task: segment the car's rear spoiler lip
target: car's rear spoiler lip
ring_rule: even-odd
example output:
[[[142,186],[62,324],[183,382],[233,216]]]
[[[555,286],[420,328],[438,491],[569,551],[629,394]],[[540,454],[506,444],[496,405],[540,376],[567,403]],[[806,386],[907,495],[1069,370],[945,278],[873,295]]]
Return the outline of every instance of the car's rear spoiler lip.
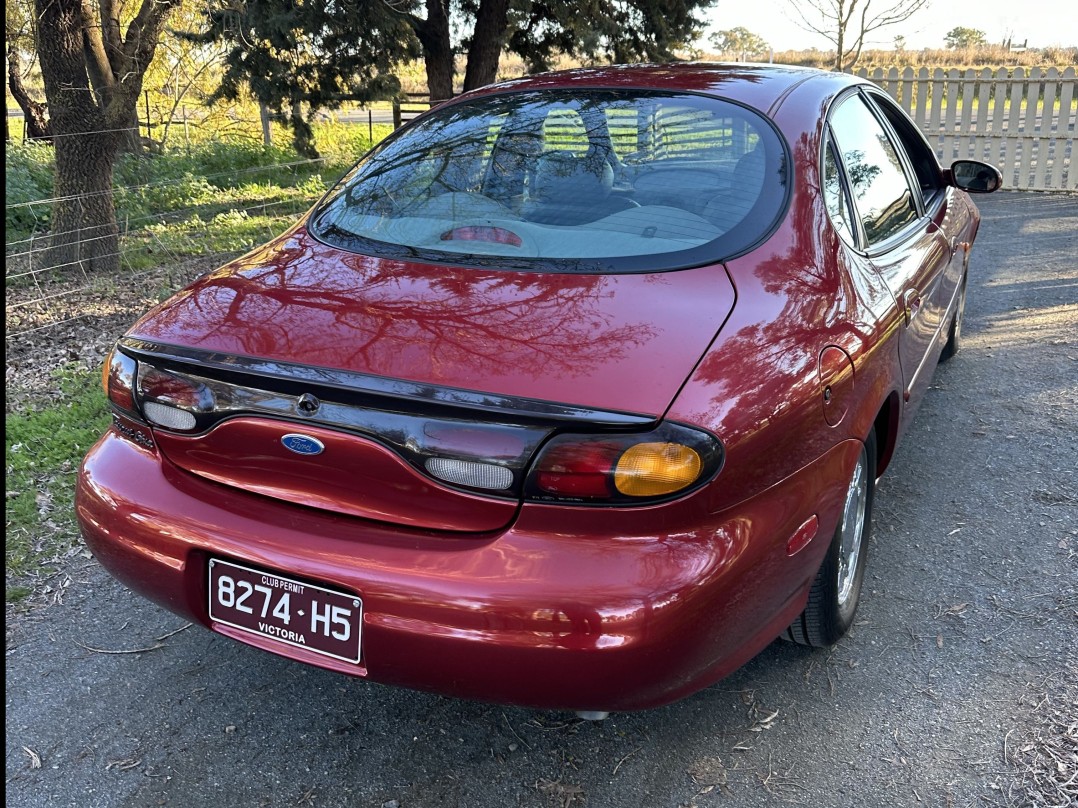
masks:
[[[321,367],[156,342],[128,336],[119,340],[119,347],[136,358],[142,357],[167,364],[178,364],[189,370],[194,366],[246,377],[242,383],[250,384],[250,377],[262,377],[304,385],[347,391],[350,395],[368,399],[372,407],[391,402],[417,412],[433,408],[447,414],[446,410],[500,417],[514,423],[571,425],[637,429],[655,424],[658,419],[652,415],[579,407],[561,403],[414,382],[341,369]]]

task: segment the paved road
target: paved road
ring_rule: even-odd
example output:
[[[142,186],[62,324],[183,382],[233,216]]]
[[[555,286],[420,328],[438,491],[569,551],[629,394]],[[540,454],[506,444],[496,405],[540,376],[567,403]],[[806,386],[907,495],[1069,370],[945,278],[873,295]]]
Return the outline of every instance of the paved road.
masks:
[[[567,715],[471,703],[374,685],[294,664],[219,637],[184,622],[128,593],[88,559],[75,566],[61,604],[12,615],[7,624],[7,797],[19,808],[153,806],[333,806],[399,808],[536,806],[638,808],[694,806],[1023,806],[1023,766],[1052,704],[1078,717],[1078,515],[1074,441],[1078,422],[1078,197],[1001,193],[983,200],[984,226],[975,248],[964,351],[936,374],[935,384],[880,490],[863,608],[853,633],[829,654],[778,643],[717,686],[667,708],[585,724]]]

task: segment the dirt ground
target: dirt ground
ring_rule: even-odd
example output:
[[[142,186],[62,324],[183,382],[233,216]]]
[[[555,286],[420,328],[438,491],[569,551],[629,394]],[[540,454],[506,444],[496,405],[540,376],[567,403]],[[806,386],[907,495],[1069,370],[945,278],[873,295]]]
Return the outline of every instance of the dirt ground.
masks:
[[[940,369],[917,419],[880,486],[862,608],[854,631],[829,653],[776,642],[726,681],[669,707],[587,723],[565,714],[493,706],[384,687],[288,662],[192,626],[129,593],[88,558],[78,556],[45,597],[6,612],[6,794],[15,806],[299,806],[397,808],[540,806],[605,808],[707,806],[1078,806],[1078,310],[1078,196],[1001,193],[979,200],[985,219],[974,251],[963,351]],[[41,337],[53,358],[73,353],[88,361],[135,316],[115,311],[79,322],[85,344]],[[8,352],[8,386],[34,378],[32,352]]]

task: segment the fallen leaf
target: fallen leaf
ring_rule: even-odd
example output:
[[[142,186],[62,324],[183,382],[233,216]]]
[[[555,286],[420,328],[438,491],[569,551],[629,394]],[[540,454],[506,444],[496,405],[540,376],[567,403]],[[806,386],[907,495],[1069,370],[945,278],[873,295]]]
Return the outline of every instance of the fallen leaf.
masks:
[[[34,750],[26,746],[22,746],[23,751],[30,757],[30,763],[29,765],[30,769],[40,769],[42,764],[40,757]]]
[[[105,766],[106,770],[115,769],[119,771],[126,771],[134,768],[138,766],[142,763],[141,759],[130,758],[128,759],[120,759],[111,761]]]
[[[580,786],[572,784],[563,783],[560,779],[555,781],[544,779],[540,779],[535,783],[535,788],[543,793],[553,796],[561,802],[562,808],[569,808],[570,805],[579,798],[583,800],[585,792]]]

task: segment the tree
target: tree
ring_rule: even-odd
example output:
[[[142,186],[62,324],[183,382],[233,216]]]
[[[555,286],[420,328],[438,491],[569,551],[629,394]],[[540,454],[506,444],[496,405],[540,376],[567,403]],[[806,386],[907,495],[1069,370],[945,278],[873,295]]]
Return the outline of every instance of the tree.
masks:
[[[674,50],[693,40],[702,24],[695,12],[714,4],[715,0],[422,0],[348,0],[327,4],[278,0],[223,0],[207,12],[208,32],[188,35],[196,42],[227,40],[232,44],[225,76],[216,98],[236,98],[245,82],[255,96],[293,127],[298,151],[307,154],[316,153],[300,107],[333,107],[346,100],[364,102],[397,94],[400,86],[391,71],[403,61],[423,55],[430,97],[436,101],[454,95],[455,56],[466,54],[465,92],[495,81],[502,52],[507,50],[521,55],[531,72],[546,69],[556,53],[572,54],[588,59],[607,56],[616,61],[671,59]]]
[[[12,96],[21,109],[26,123],[26,136],[32,139],[49,140],[50,135],[47,117],[46,105],[33,97],[24,83],[26,72],[23,67],[23,57],[34,52],[34,17],[32,0],[9,0],[6,6],[5,35],[7,75],[9,89]],[[5,117],[5,139],[7,139],[7,121]]]
[[[330,3],[307,2],[226,0],[206,8],[207,30],[184,34],[188,39],[199,44],[226,43],[226,65],[219,87],[208,101],[235,100],[247,89],[270,110],[273,118],[291,127],[296,152],[311,158],[318,156],[308,118],[314,110],[338,108],[347,101],[363,103],[396,95],[401,87],[392,70],[402,61],[419,56],[411,28],[392,2],[370,2],[366,0],[340,0]]]
[[[531,73],[549,69],[554,56],[560,53],[591,61],[608,59],[616,63],[640,61],[662,62],[674,58],[674,53],[699,38],[704,23],[698,13],[715,5],[715,0],[535,0],[513,0],[506,49],[522,57]]]
[[[743,27],[734,28],[713,33],[709,39],[713,47],[721,53],[750,54],[757,54],[769,51],[770,46],[763,38]]]
[[[982,47],[987,44],[986,34],[982,30],[959,26],[952,29],[945,36],[945,40],[948,47],[954,49],[965,49]]]
[[[55,147],[55,177],[49,260],[54,267],[80,265],[85,271],[112,270],[119,266],[119,243],[112,189],[114,163],[122,147],[138,140],[136,105],[142,89],[143,77],[152,59],[167,18],[179,0],[143,0],[123,35],[117,5],[111,0],[98,0],[96,10],[89,0],[34,0],[37,47]]]
[[[867,35],[881,28],[903,22],[928,4],[928,0],[876,0],[875,7],[872,0],[786,0],[799,19],[794,21],[805,30],[822,36],[832,43],[835,49],[834,71],[850,71],[859,59]]]
[[[454,54],[459,51],[467,54],[464,92],[494,82],[503,49],[521,56],[531,73],[549,69],[555,54],[565,54],[588,60],[607,58],[620,62],[644,60],[663,61],[672,58],[674,51],[695,39],[703,23],[696,13],[715,4],[713,0],[508,0],[424,0],[425,16],[420,16],[418,7],[404,11],[422,47],[430,94],[433,99],[449,98],[453,93]],[[463,35],[457,42],[453,42],[451,20]],[[404,3],[384,0],[401,8]]]

